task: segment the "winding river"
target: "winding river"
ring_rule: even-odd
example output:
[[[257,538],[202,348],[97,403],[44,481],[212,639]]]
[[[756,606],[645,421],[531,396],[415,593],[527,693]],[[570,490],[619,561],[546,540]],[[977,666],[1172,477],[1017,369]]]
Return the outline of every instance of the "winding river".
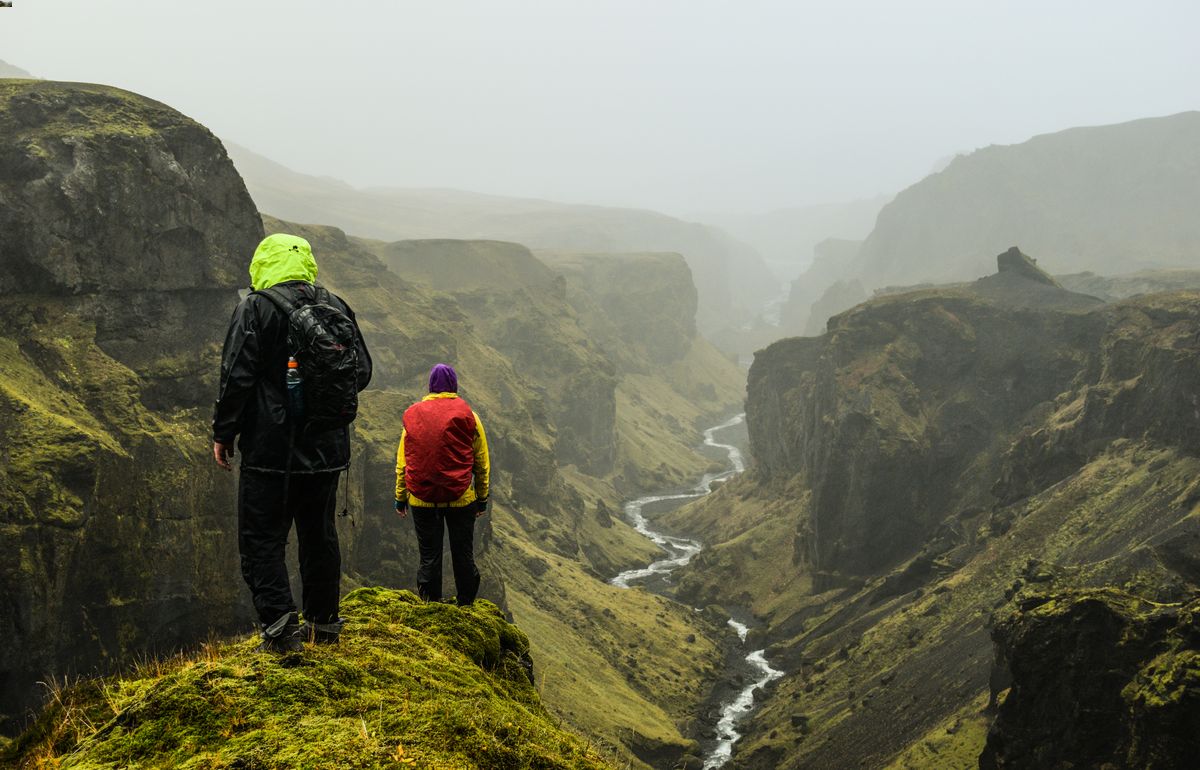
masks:
[[[704,431],[704,445],[726,451],[730,468],[724,472],[705,474],[693,489],[680,493],[646,496],[624,503],[625,516],[637,531],[662,548],[667,555],[643,568],[626,570],[610,580],[611,585],[629,589],[633,583],[664,578],[675,570],[687,564],[704,546],[697,540],[672,536],[652,529],[644,513],[645,506],[665,502],[681,502],[702,497],[710,493],[715,482],[722,481],[743,471],[745,467],[743,455],[736,446],[719,442],[715,438],[716,433],[743,423],[746,415],[741,414]],[[745,657],[746,663],[755,674],[753,680],[741,689],[736,696],[722,706],[721,715],[716,726],[717,743],[705,759],[703,770],[714,770],[723,766],[731,758],[733,745],[741,737],[736,726],[754,709],[754,693],[784,673],[771,667],[765,659],[765,650],[751,650]],[[729,623],[745,646],[749,628],[732,618]]]

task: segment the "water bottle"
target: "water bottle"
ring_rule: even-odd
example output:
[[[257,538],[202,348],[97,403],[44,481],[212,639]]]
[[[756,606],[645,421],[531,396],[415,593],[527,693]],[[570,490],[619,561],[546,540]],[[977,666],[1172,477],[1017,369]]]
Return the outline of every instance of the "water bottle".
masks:
[[[287,397],[287,409],[289,416],[298,420],[302,418],[304,409],[303,394],[303,379],[299,364],[294,357],[289,357],[287,365],[286,381]]]

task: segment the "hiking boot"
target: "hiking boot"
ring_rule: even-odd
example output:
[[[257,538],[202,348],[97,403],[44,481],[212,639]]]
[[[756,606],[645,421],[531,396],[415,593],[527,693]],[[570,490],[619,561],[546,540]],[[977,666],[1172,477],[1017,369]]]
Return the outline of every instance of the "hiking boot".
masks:
[[[282,654],[294,653],[302,651],[303,647],[300,634],[301,629],[297,613],[292,612],[282,616],[269,626],[264,626],[260,634],[262,641],[255,651]]]
[[[345,622],[345,618],[339,618],[329,623],[317,623],[306,620],[300,630],[300,636],[302,640],[318,644],[337,644]]]

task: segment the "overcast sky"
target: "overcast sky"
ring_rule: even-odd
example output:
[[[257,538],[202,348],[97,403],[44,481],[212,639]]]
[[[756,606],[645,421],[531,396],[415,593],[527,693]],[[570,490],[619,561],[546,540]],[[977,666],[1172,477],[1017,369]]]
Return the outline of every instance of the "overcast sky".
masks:
[[[949,154],[1077,125],[1109,123],[1200,108],[1200,4],[1192,0],[872,0],[726,0],[405,0],[177,1],[155,0],[15,0],[13,8],[0,10],[0,58],[43,77],[115,84],[170,103],[230,139],[301,171],[339,177],[358,185],[437,186],[571,201],[646,207],[682,214],[711,210],[743,212],[869,196],[904,188]]]

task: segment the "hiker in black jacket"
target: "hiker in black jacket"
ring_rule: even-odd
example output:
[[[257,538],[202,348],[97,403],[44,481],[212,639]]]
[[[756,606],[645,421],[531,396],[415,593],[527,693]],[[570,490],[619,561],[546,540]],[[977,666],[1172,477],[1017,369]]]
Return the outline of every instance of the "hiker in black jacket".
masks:
[[[357,395],[370,381],[373,365],[352,311],[345,302],[315,283],[317,268],[308,241],[295,236],[280,234],[268,236],[258,247],[249,267],[253,292],[240,302],[233,314],[224,345],[219,392],[213,419],[214,459],[221,468],[231,471],[234,439],[242,456],[237,508],[242,575],[250,589],[261,626],[263,642],[259,649],[280,652],[299,651],[302,640],[336,642],[342,626],[339,614],[340,552],[335,523],[335,503],[339,474],[350,466],[349,425],[357,407]],[[304,626],[300,625],[285,563],[285,546],[294,521],[298,540]],[[314,354],[302,340],[317,338],[329,342]]]

